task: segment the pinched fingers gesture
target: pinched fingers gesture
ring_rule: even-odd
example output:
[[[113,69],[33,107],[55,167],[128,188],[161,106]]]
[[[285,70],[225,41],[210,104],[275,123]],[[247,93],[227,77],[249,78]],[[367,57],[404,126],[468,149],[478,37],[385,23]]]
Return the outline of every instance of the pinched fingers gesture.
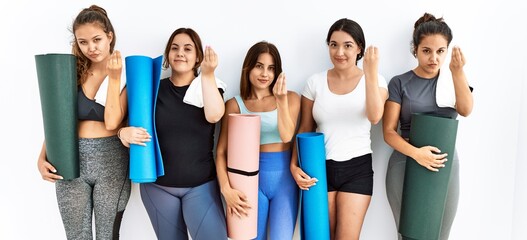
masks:
[[[283,100],[287,98],[287,94],[288,92],[286,84],[286,78],[284,73],[280,73],[272,90],[274,95],[278,101]]]
[[[121,53],[117,50],[115,50],[110,56],[108,61],[107,64],[108,75],[110,79],[120,79],[121,74],[122,70],[122,60]]]
[[[441,154],[441,152],[438,148],[431,146],[425,146],[420,148],[419,148],[417,153],[415,157],[415,160],[422,166],[428,169],[428,170],[438,172],[440,168],[441,168],[445,167],[445,163],[447,160],[446,156],[449,154],[445,153]]]
[[[449,67],[452,72],[462,70],[466,62],[465,58],[459,46],[454,46],[452,50],[452,58]]]
[[[203,61],[201,65],[201,69],[203,74],[209,74],[213,73],[215,69],[218,65],[218,56],[210,46],[206,46],[204,53],[204,57]]]
[[[378,69],[379,57],[379,49],[375,46],[370,46],[365,50],[364,57],[363,66],[365,74],[376,74]]]

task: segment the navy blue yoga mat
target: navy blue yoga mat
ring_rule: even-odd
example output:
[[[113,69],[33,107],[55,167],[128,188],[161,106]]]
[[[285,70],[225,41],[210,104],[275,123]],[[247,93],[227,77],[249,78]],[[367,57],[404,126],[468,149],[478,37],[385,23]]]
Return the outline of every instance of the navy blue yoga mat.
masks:
[[[324,137],[323,133],[308,132],[298,134],[296,138],[297,142],[297,148],[299,164],[303,171],[311,177],[318,179],[317,185],[310,187],[308,191],[302,190],[300,200],[301,209],[300,222],[300,231],[301,239],[306,240],[323,240],[330,239],[329,226],[329,212],[327,193],[326,166],[326,158],[324,141]]]
[[[414,147],[430,146],[434,146],[440,149],[444,153],[448,153],[447,160],[444,167],[439,169],[439,172],[430,171],[420,165],[410,157],[407,157],[405,171],[399,231],[404,239],[435,240],[439,239],[444,211],[448,189],[448,185],[453,162],[458,124],[458,120],[422,114],[414,114],[411,121],[410,142]]]
[[[155,127],[155,108],[161,73],[162,55],[154,59],[146,56],[129,56],[125,58],[126,64],[126,71],[128,98],[129,118],[129,126],[144,127],[152,137],[152,141],[146,143],[146,146],[142,146],[133,144],[130,145],[130,179],[136,183],[156,182],[157,177],[164,175],[164,170]]]
[[[47,160],[57,169],[57,173],[67,180],[71,180],[80,176],[79,167],[77,116],[77,86],[76,57],[71,54],[44,54],[35,56],[36,65],[44,128]]]

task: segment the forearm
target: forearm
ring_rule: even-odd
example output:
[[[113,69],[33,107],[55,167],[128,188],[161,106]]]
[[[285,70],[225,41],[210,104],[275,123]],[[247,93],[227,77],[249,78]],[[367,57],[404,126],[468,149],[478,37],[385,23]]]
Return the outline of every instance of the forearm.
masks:
[[[290,115],[290,111],[287,98],[284,99],[280,101],[277,100],[278,118],[278,128],[280,135],[281,138],[283,142],[290,142],[294,135],[296,126]]]
[[[228,176],[226,157],[221,154],[221,156],[217,154],[216,161],[216,169],[218,181],[220,187],[220,191],[223,193],[225,188],[226,189],[230,189],[231,188]]]
[[[104,120],[105,126],[107,130],[114,130],[119,127],[121,123],[124,118],[124,112],[121,100],[120,93],[121,95],[120,86],[120,79],[110,79],[108,86],[107,92],[107,96],[104,114]]]
[[[384,138],[385,142],[389,145],[395,150],[407,156],[413,157],[415,152],[416,148],[403,138],[395,131],[394,130],[390,130],[386,131],[385,129],[384,134]]]
[[[365,72],[365,77],[366,83],[365,81],[366,91],[366,114],[369,121],[373,124],[377,124],[382,118],[384,110],[384,106],[387,95],[386,91],[384,89],[380,90],[378,82],[378,75],[376,71],[371,73]]]
[[[204,105],[205,116],[208,122],[215,123],[219,121],[222,117],[225,111],[225,107],[223,99],[219,91],[216,83],[214,73],[210,73],[208,74],[204,74],[201,76],[203,101]]]
[[[41,152],[40,152],[38,160],[40,161],[44,160],[45,162],[46,158],[46,145],[45,140],[42,145]]]
[[[469,115],[473,108],[473,97],[468,84],[465,74],[463,70],[453,71],[452,74],[454,84],[456,99],[456,111],[461,115],[465,117]]]
[[[292,153],[290,163],[290,171],[293,172],[294,168],[295,168],[299,167],[298,158],[298,154],[296,146],[296,138],[293,142]]]

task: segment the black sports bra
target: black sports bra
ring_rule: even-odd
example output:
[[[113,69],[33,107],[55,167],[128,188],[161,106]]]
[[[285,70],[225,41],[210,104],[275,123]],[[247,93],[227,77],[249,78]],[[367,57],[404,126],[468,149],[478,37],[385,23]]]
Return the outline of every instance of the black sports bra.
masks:
[[[89,99],[85,94],[82,89],[79,85],[78,90],[78,120],[90,120],[104,122],[104,113],[105,107],[94,100]]]

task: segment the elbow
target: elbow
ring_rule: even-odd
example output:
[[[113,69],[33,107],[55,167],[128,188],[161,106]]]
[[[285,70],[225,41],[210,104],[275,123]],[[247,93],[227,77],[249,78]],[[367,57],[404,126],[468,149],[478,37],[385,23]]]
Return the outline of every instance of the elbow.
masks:
[[[386,135],[383,131],[383,141],[384,139],[385,143],[388,143],[387,133]]]
[[[473,108],[471,107],[473,106],[456,106],[456,110],[458,114],[464,117],[468,117],[471,113]]]
[[[292,134],[287,134],[281,135],[281,138],[282,142],[286,143],[291,142],[294,136],[294,133],[290,133]]]
[[[383,129],[383,138],[385,142],[386,143],[391,146],[390,143],[390,138],[392,134],[398,134],[395,130],[385,129]]]
[[[372,114],[368,116],[368,119],[372,125],[375,125],[379,123],[382,118],[382,112],[379,113],[374,115]]]
[[[211,116],[206,116],[206,120],[210,123],[214,124],[220,121],[222,117],[222,114],[215,114]]]
[[[208,122],[213,124],[219,122],[222,118],[225,112],[225,108],[223,104],[221,106],[212,111],[209,110],[211,109],[205,109],[205,117]]]
[[[110,131],[114,131],[115,130],[120,126],[120,123],[118,123],[115,121],[105,121],[105,126],[106,130]]]
[[[459,115],[464,116],[462,117],[467,117],[471,114],[472,110],[473,109],[461,109],[457,111]]]
[[[369,118],[370,123],[373,125],[375,125],[379,123],[381,118]]]

